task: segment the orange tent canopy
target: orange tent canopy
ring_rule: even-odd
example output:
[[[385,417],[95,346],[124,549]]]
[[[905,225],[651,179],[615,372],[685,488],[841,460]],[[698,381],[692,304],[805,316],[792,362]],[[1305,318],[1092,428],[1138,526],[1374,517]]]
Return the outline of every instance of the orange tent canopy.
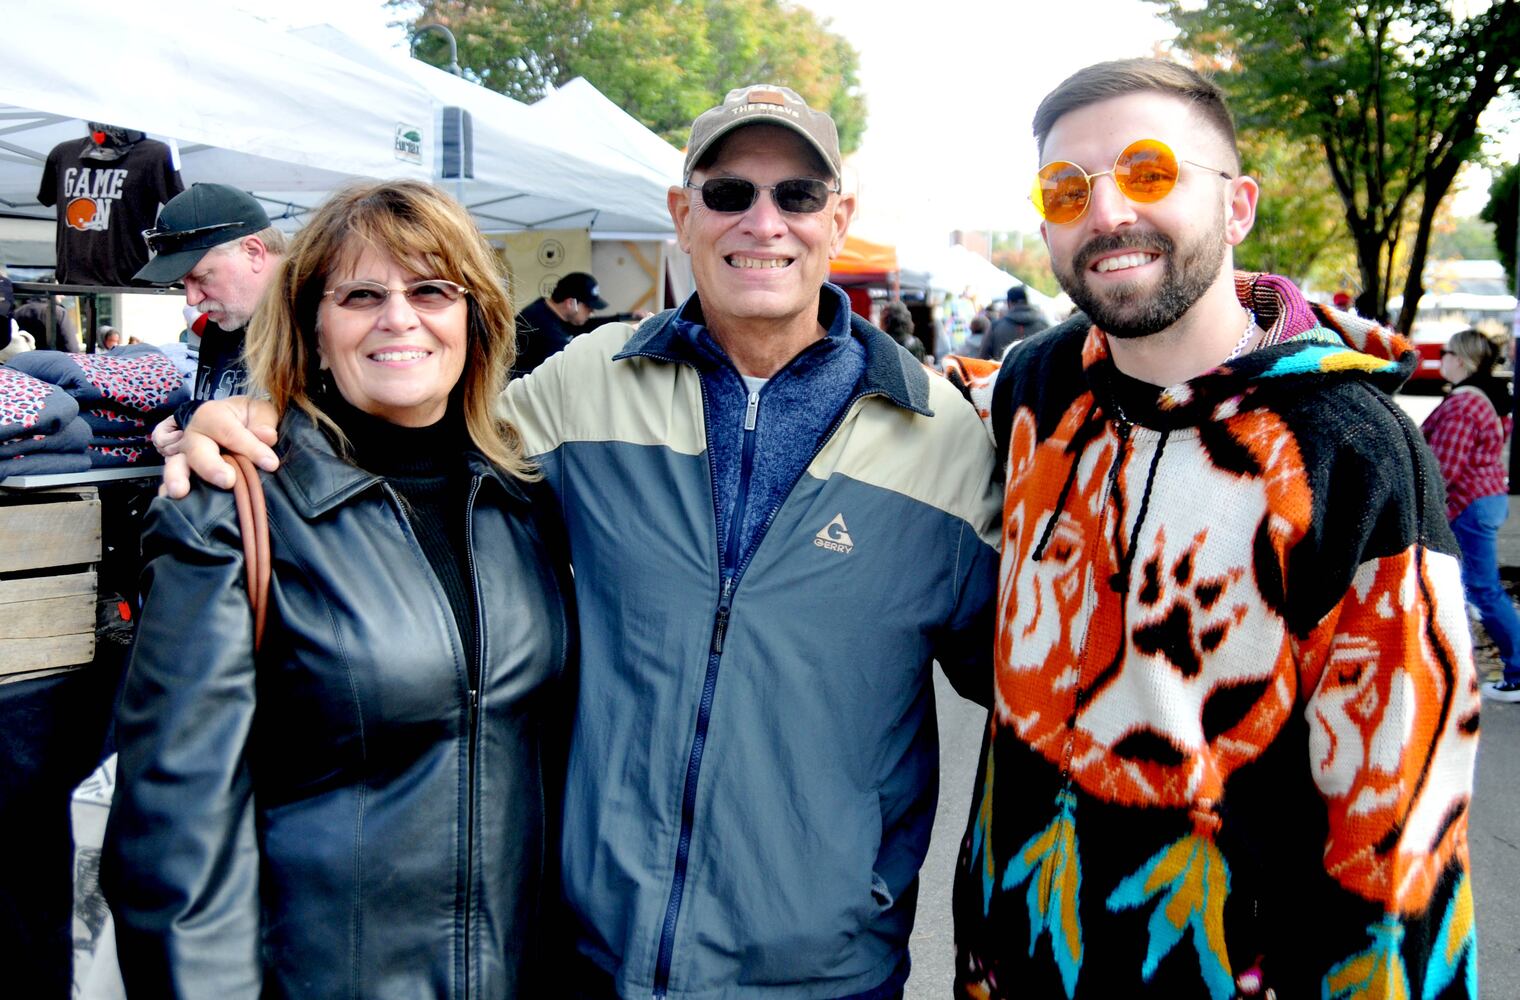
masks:
[[[899,270],[895,246],[871,242],[855,236],[847,236],[844,248],[839,256],[831,262],[830,270],[833,275],[858,275],[891,273]]]

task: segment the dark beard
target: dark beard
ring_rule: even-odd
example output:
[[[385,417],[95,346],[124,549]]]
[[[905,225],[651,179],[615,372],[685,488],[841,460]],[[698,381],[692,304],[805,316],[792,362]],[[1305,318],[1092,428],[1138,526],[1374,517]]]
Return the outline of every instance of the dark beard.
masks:
[[[1100,235],[1080,247],[1069,271],[1055,267],[1057,279],[1072,300],[1100,330],[1121,340],[1149,336],[1175,324],[1214,285],[1225,250],[1222,219],[1220,226],[1178,252],[1175,242],[1163,233],[1133,233]],[[1101,297],[1093,292],[1086,279],[1088,265],[1098,256],[1126,249],[1159,252],[1165,264],[1164,279],[1153,294],[1135,287],[1121,288]]]

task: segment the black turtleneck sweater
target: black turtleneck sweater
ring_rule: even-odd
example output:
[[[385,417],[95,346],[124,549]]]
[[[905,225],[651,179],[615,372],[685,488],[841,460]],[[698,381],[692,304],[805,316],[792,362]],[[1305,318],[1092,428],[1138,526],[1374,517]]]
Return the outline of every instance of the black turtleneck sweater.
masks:
[[[348,404],[337,392],[328,391],[318,403],[350,439],[353,463],[363,469],[380,476],[402,497],[409,522],[447,598],[464,642],[472,676],[477,655],[476,614],[469,567],[466,511],[471,478],[464,455],[470,445],[458,400],[452,399],[444,417],[432,425],[418,428],[403,427],[370,415]]]

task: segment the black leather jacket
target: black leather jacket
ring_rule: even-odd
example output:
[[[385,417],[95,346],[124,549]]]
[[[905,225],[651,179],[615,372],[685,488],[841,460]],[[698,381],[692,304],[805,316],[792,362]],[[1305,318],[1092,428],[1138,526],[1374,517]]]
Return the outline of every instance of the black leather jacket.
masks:
[[[118,717],[119,779],[107,833],[103,879],[117,923],[121,971],[134,998],[542,997],[532,966],[546,949],[539,915],[557,895],[558,820],[574,632],[568,582],[553,510],[475,455],[469,509],[470,562],[480,627],[477,665],[397,496],[384,481],[342,460],[308,417],[293,411],[282,424],[282,466],[265,480],[273,560],[269,624],[255,662],[239,531],[231,494],[200,486],[184,501],[155,500],[145,529],[145,602]]]

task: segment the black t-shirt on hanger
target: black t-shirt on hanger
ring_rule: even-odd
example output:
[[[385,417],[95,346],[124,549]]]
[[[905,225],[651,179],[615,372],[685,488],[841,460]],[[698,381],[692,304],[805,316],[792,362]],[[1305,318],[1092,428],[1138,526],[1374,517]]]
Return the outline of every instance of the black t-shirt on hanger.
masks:
[[[185,188],[173,163],[170,150],[164,143],[147,139],[136,142],[117,159],[107,161],[83,156],[95,143],[88,137],[60,143],[48,154],[37,198],[45,206],[59,206],[56,235],[57,281],[67,284],[122,286],[133,284],[133,275],[146,264],[150,256],[141,232],[154,227],[159,207]]]

